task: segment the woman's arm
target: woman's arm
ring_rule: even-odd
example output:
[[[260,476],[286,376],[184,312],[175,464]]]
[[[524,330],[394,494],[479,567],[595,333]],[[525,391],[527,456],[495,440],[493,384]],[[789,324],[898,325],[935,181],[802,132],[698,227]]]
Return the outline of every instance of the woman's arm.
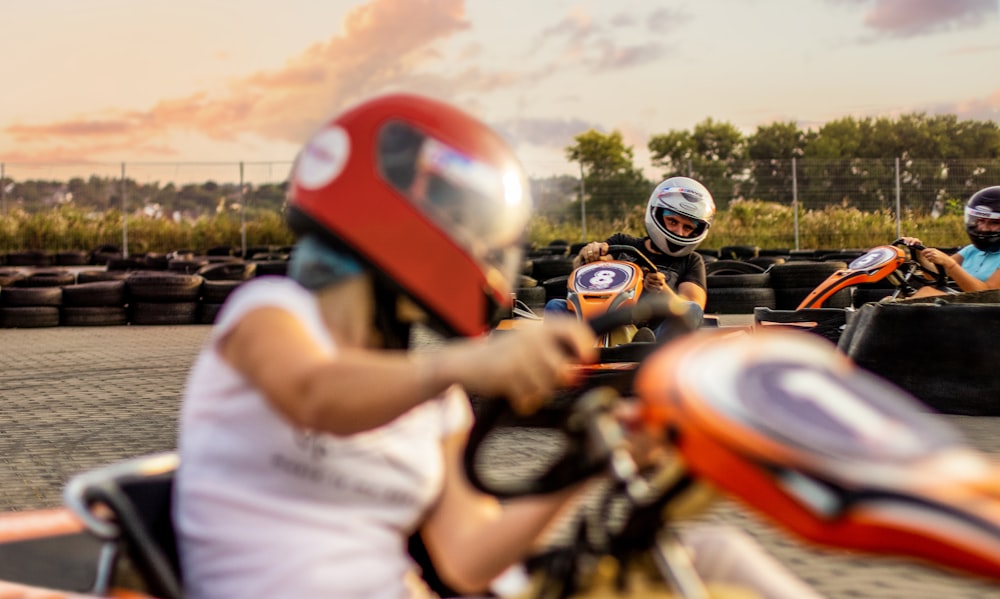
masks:
[[[370,429],[389,422],[421,402],[437,396],[454,383],[460,384],[474,392],[496,397],[509,397],[517,411],[530,411],[549,396],[553,388],[570,384],[577,374],[572,365],[596,359],[593,338],[588,329],[571,318],[552,318],[544,325],[521,331],[510,331],[496,337],[451,342],[441,349],[410,353],[346,346],[331,353],[319,345],[294,315],[279,307],[264,307],[249,312],[218,344],[224,359],[257,387],[276,409],[297,426],[339,434],[349,434]]]
[[[519,498],[501,504],[496,498],[480,493],[469,484],[463,472],[462,455],[467,438],[466,434],[454,434],[444,441],[446,468],[444,491],[422,526],[423,540],[439,574],[450,586],[463,593],[480,593],[486,590],[491,582],[507,568],[529,556],[548,527],[583,488],[584,483],[550,495]]]

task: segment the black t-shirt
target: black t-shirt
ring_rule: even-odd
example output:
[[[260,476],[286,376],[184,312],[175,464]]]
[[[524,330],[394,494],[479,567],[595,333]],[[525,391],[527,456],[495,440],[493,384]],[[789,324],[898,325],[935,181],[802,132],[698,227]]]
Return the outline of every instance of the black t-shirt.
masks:
[[[641,252],[665,275],[668,286],[676,292],[680,284],[684,282],[691,282],[707,290],[706,271],[703,257],[698,252],[692,252],[686,256],[676,257],[658,252],[651,252],[645,245],[646,238],[633,237],[619,232],[604,241],[610,245],[626,245],[637,248]],[[611,255],[617,259],[636,263],[643,267],[649,268],[644,261],[627,252],[617,255],[611,251]]]

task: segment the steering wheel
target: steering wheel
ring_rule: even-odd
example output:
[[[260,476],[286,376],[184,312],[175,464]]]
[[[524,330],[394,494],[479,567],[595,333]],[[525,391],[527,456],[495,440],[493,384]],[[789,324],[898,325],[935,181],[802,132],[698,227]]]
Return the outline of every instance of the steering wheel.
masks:
[[[637,258],[648,266],[651,272],[657,272],[658,268],[647,256],[636,247],[629,245],[608,245],[607,255],[626,253]]]
[[[551,493],[583,480],[607,468],[612,459],[612,451],[610,446],[614,444],[616,431],[607,426],[607,418],[602,418],[619,398],[618,392],[606,387],[598,387],[585,391],[565,408],[567,413],[561,418],[551,419],[551,425],[565,437],[565,447],[560,456],[543,472],[533,479],[500,482],[483,477],[480,471],[481,451],[493,432],[504,427],[518,427],[522,423],[531,421],[529,416],[518,416],[512,409],[509,402],[501,398],[484,398],[472,427],[464,454],[464,467],[467,478],[476,489],[500,498]],[[656,295],[639,301],[633,306],[614,310],[592,320],[588,323],[597,335],[631,322],[635,319],[646,320],[653,318],[675,318],[682,323],[676,304],[679,300],[671,300],[664,296]]]
[[[908,248],[910,256],[910,260],[905,263],[900,269],[905,271],[899,275],[905,286],[911,286],[913,275],[919,271],[924,279],[933,279],[933,286],[938,289],[943,290],[947,288],[947,283],[948,277],[944,269],[936,265],[936,270],[933,274],[921,264],[919,260],[919,253],[927,248],[921,244],[916,244],[910,245],[905,243],[903,239],[899,238],[892,242],[891,245]],[[926,286],[929,283],[923,283],[920,287]]]

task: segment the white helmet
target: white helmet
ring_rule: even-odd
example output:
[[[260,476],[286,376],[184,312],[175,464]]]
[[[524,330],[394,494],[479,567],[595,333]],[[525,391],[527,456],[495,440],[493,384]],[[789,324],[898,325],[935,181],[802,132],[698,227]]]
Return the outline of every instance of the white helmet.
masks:
[[[716,211],[715,203],[711,194],[705,186],[691,178],[678,176],[669,178],[659,183],[653,191],[648,201],[645,216],[645,225],[648,236],[659,250],[669,255],[677,257],[684,256],[694,251],[707,235]],[[670,213],[689,218],[694,222],[695,229],[689,236],[681,236],[668,230],[664,223],[664,217]]]

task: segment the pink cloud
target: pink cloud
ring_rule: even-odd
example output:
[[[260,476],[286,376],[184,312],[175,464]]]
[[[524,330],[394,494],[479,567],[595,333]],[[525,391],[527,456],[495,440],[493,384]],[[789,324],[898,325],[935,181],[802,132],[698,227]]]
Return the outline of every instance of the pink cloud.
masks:
[[[99,153],[148,150],[159,154],[174,152],[168,144],[149,144],[148,139],[167,139],[171,133],[194,132],[218,141],[238,143],[250,136],[294,142],[302,141],[322,119],[363,98],[390,89],[447,93],[449,86],[421,73],[421,66],[441,58],[434,50],[434,44],[468,28],[463,0],[372,0],[351,10],[343,19],[342,32],[292,58],[280,69],[254,73],[229,82],[225,92],[214,94],[203,92],[163,100],[144,111],[109,110],[99,117],[86,115],[73,119],[52,123],[12,125],[3,130],[20,144],[19,159],[50,160],[57,156],[70,160]],[[463,74],[475,88],[501,84],[506,76],[468,71]],[[451,87],[465,84],[460,80],[450,83]]]
[[[996,13],[999,8],[995,0],[877,0],[875,4],[865,15],[863,24],[879,33],[895,37],[909,37],[926,34],[951,28],[962,28],[980,25],[986,15]]]

